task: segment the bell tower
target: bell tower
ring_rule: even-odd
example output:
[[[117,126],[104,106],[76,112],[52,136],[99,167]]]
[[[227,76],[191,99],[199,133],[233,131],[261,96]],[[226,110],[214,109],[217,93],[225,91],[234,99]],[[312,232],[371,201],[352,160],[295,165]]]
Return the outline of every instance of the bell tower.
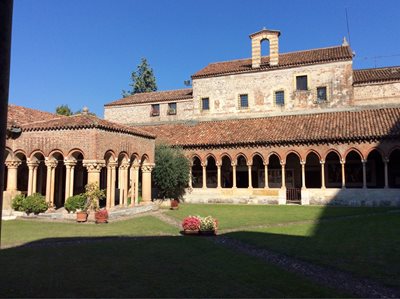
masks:
[[[270,60],[269,62],[271,66],[277,66],[279,63],[279,41],[280,31],[270,30],[263,28],[262,30],[255,33],[249,35],[252,45],[252,68],[259,68],[261,64],[261,42],[268,39],[270,48]]]

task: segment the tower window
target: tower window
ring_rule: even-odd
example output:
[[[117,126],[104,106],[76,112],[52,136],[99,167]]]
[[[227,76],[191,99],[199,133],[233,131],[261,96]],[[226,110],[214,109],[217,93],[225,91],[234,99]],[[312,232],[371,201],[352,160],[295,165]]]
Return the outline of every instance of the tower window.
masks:
[[[240,100],[240,108],[247,108],[249,107],[248,100],[248,94],[242,94],[239,96]]]
[[[308,90],[307,77],[306,75],[302,76],[297,76],[296,79],[296,90]]]
[[[284,101],[284,91],[276,91],[275,94],[275,104],[279,106],[284,106],[285,102]]]
[[[202,98],[201,101],[202,106],[201,107],[202,110],[209,110],[209,98]]]

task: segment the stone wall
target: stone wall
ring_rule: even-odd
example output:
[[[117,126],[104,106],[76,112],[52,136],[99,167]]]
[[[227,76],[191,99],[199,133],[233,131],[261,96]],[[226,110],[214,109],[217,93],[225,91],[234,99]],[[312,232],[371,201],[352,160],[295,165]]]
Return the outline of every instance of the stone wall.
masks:
[[[272,112],[291,111],[345,107],[352,104],[352,65],[350,61],[284,69],[269,71],[207,78],[193,79],[194,117],[205,119],[215,117],[228,118],[233,115],[252,116],[258,113]],[[296,91],[296,78],[300,75],[308,75],[308,91]],[[321,86],[327,86],[327,103],[317,103],[316,89]],[[275,91],[285,91],[285,107],[275,105]],[[239,98],[240,94],[248,94],[249,109],[242,109],[239,105]],[[210,98],[210,111],[201,111],[201,98]]]
[[[400,82],[393,82],[391,83],[382,83],[376,84],[370,83],[367,85],[358,85],[354,86],[354,105],[377,105],[396,104],[400,104]]]
[[[151,116],[151,105],[156,103],[149,103],[132,105],[116,106],[105,106],[104,115],[104,119],[111,121],[124,124],[133,124],[137,123],[146,124],[153,124],[161,122],[174,121],[188,120],[192,119],[193,115],[193,99],[185,100],[166,102],[160,102],[160,116]],[[177,103],[177,115],[168,115],[168,103]]]

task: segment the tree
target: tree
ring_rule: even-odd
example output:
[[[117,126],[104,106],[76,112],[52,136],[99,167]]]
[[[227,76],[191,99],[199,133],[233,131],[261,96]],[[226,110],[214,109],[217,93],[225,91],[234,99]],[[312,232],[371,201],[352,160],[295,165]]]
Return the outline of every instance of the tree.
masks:
[[[56,107],[56,114],[61,115],[69,116],[73,114],[71,110],[68,105],[61,105]]]
[[[182,150],[178,148],[174,148],[164,144],[156,145],[155,154],[155,161],[156,165],[152,173],[154,184],[158,191],[158,197],[162,199],[181,199],[185,193],[185,189],[188,185],[189,181],[190,165],[189,161],[184,154]]]
[[[154,75],[153,70],[149,65],[146,58],[142,58],[140,63],[137,68],[137,71],[132,71],[131,77],[132,83],[128,85],[132,86],[132,91],[127,91],[123,90],[122,92],[123,98],[137,93],[150,92],[157,90],[156,80]]]

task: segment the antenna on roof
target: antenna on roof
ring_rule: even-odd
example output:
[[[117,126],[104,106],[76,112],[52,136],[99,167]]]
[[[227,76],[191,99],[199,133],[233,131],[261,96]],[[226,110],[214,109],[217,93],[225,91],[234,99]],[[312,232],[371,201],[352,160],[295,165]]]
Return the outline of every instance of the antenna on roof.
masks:
[[[191,80],[185,80],[184,83],[185,86],[191,86]]]
[[[350,45],[351,43],[350,32],[348,19],[347,6],[345,9],[346,18],[347,30],[349,41],[348,41]]]

